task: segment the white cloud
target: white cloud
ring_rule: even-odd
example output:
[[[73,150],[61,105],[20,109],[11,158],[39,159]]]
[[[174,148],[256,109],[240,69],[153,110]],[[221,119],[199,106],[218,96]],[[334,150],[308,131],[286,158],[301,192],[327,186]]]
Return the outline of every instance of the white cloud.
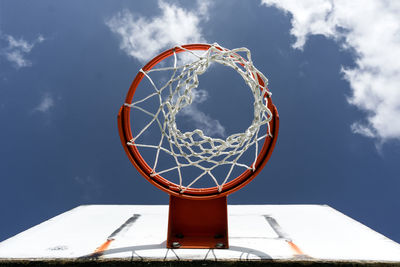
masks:
[[[120,47],[125,53],[143,62],[147,61],[163,49],[169,48],[175,45],[180,45],[188,43],[206,42],[202,34],[201,22],[207,20],[207,16],[210,3],[209,1],[198,1],[197,6],[195,10],[187,10],[174,4],[168,3],[162,0],[159,0],[158,5],[162,12],[159,16],[153,17],[149,19],[139,15],[135,15],[125,9],[106,21],[106,25],[115,33],[120,37]]]
[[[13,63],[16,68],[27,67],[31,66],[32,64],[29,60],[25,59],[23,54],[21,51],[17,50],[14,51],[6,52],[4,55],[9,62]]]
[[[43,36],[39,35],[34,41],[30,43],[22,38],[17,39],[10,35],[1,35],[0,37],[8,43],[7,47],[6,47],[1,50],[1,54],[18,69],[19,68],[31,66],[32,64],[26,57],[31,51],[37,43],[41,43],[45,40]]]
[[[54,106],[54,99],[49,95],[47,94],[43,96],[40,103],[34,108],[34,111],[44,112],[43,113],[48,111],[48,110]]]
[[[206,101],[208,98],[208,92],[204,90],[200,89],[192,89],[193,100],[192,104],[188,105],[179,112],[178,115],[187,116],[192,120],[196,128],[201,129],[206,135],[211,136],[216,136],[225,137],[226,135],[225,129],[218,120],[212,118],[203,112],[198,108],[197,104]]]
[[[319,34],[339,41],[345,49],[350,49],[356,52],[356,68],[342,68],[343,76],[349,81],[352,91],[348,101],[367,113],[365,121],[355,122],[351,127],[352,131],[368,137],[376,138],[383,142],[392,139],[400,140],[400,10],[400,1],[360,0],[356,1],[340,0],[335,1],[327,0],[308,0],[302,1],[280,0],[262,0],[263,4],[279,8],[292,15],[292,26],[291,33],[296,37],[296,41],[293,45],[294,48],[302,49],[309,35]]]
[[[110,19],[106,20],[106,24],[112,32],[117,34],[120,38],[120,47],[126,54],[139,60],[145,62],[152,58],[162,50],[178,45],[192,43],[205,42],[205,38],[203,37],[201,23],[208,19],[208,12],[211,2],[198,0],[194,10],[188,10],[171,3],[159,0],[158,6],[162,12],[159,16],[156,16],[149,19],[141,16],[133,14],[127,10],[118,13]],[[225,136],[225,129],[218,120],[213,119],[199,109],[197,104],[204,101],[208,96],[206,91],[202,90],[193,90],[194,100],[192,104],[186,107],[178,114],[182,116],[190,117],[196,127],[203,130],[204,134],[211,135]],[[186,63],[192,56],[184,54],[179,56],[180,63]]]

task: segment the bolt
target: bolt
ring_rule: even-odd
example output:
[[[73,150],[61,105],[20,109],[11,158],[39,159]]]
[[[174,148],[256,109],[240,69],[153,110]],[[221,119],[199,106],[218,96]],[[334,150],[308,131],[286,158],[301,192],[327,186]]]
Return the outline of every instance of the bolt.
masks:
[[[172,242],[172,247],[174,248],[178,248],[182,245],[178,242]]]
[[[218,249],[220,249],[225,247],[226,246],[222,243],[218,243],[214,246]]]
[[[184,235],[180,233],[175,235],[176,237],[182,239],[180,238],[184,238]]]
[[[224,237],[225,236],[221,234],[217,234],[213,237],[216,239],[219,239]]]

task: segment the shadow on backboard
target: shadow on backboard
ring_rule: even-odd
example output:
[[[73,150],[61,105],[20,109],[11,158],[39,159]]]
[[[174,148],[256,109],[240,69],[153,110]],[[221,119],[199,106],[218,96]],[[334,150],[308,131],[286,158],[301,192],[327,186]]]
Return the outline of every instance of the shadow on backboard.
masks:
[[[180,260],[184,258],[179,257],[180,251],[189,251],[186,249],[170,249],[166,248],[166,241],[159,244],[154,244],[134,246],[125,247],[109,249],[104,251],[100,253],[95,253],[87,255],[80,257],[80,259],[98,259],[99,257],[111,255],[120,253],[131,252],[131,260],[138,259],[143,260],[149,258],[149,256],[144,256],[140,255],[140,251],[147,250],[163,250],[164,255],[162,259],[165,260],[171,260],[169,255],[173,254],[175,260]],[[261,251],[250,248],[237,246],[230,246],[228,251],[233,251],[241,253],[238,259],[244,261],[252,259],[261,259],[265,260],[272,259],[272,257],[266,253]],[[217,261],[218,259],[215,253],[215,249],[208,249],[206,253],[199,253],[199,260],[213,260]],[[160,258],[161,254],[150,258]],[[204,254],[204,257],[202,259],[200,254]],[[205,250],[196,250],[202,252]]]

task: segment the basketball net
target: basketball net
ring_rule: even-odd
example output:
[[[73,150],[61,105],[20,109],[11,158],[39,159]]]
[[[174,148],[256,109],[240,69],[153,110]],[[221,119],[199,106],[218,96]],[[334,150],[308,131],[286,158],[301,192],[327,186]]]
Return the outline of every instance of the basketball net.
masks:
[[[252,63],[250,51],[246,48],[239,48],[231,50],[222,47],[215,43],[207,50],[200,54],[179,46],[177,47],[193,55],[195,60],[186,64],[178,64],[177,53],[173,52],[173,66],[154,68],[147,71],[140,70],[151,84],[152,91],[145,97],[124,105],[142,112],[150,116],[150,120],[127,144],[131,146],[154,149],[154,162],[150,176],[165,175],[174,171],[178,172],[180,194],[188,189],[193,187],[197,181],[207,176],[212,179],[219,191],[230,180],[234,178],[232,172],[235,167],[254,171],[256,161],[259,151],[259,141],[263,140],[268,136],[272,137],[269,123],[272,119],[272,113],[268,106],[268,100],[271,95],[267,88],[268,80]],[[180,111],[192,103],[195,96],[195,91],[199,84],[199,76],[203,74],[212,63],[218,63],[233,69],[242,77],[250,89],[254,98],[254,110],[252,123],[244,132],[232,134],[224,139],[208,136],[200,129],[183,132],[177,127],[176,118]],[[160,139],[158,143],[152,144],[141,143],[140,138],[155,123],[160,131]],[[175,166],[162,170],[159,164],[160,152],[165,152],[173,158]],[[172,74],[167,82],[161,86],[157,86],[151,75],[156,72],[168,72]],[[193,177],[187,184],[183,184],[182,171],[186,168],[194,168],[199,168],[200,174]],[[223,165],[228,166],[226,175],[219,182],[214,173],[217,167]],[[241,160],[243,155],[250,147],[254,147],[254,159],[249,164]],[[146,108],[146,103],[155,98],[159,100],[159,106],[155,113]],[[267,130],[260,134],[260,128],[263,124],[267,126]]]

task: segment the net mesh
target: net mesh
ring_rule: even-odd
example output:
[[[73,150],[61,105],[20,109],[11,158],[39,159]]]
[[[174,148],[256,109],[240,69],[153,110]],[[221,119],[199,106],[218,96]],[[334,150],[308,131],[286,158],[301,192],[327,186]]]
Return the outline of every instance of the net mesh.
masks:
[[[199,54],[179,46],[177,47],[194,56],[192,62],[178,65],[177,53],[173,52],[173,66],[154,68],[147,71],[140,70],[151,84],[151,92],[145,97],[131,103],[125,103],[125,105],[149,115],[150,119],[140,131],[129,141],[127,145],[145,148],[150,148],[154,150],[154,162],[150,176],[161,175],[165,178],[168,172],[177,171],[179,180],[177,184],[181,193],[194,186],[194,184],[204,177],[208,176],[219,190],[229,181],[233,179],[232,174],[234,168],[250,169],[254,171],[256,160],[260,149],[259,141],[271,135],[269,123],[272,119],[272,113],[268,106],[268,99],[271,94],[267,89],[268,80],[252,63],[250,51],[246,48],[239,48],[230,50],[222,47],[217,44],[212,44],[209,49]],[[254,115],[251,125],[243,132],[233,134],[224,139],[208,136],[200,129],[183,132],[177,127],[176,117],[181,110],[193,102],[194,92],[199,85],[199,76],[205,72],[211,63],[218,63],[233,69],[242,77],[254,96]],[[155,123],[160,132],[160,140],[154,144],[145,144],[140,141],[140,137]],[[167,72],[172,74],[167,82],[158,87],[151,77],[154,72]],[[174,166],[166,169],[161,169],[159,162],[161,151],[173,158]],[[188,167],[200,170],[184,184],[182,171]],[[254,147],[254,159],[249,163],[241,162],[241,157],[250,147]],[[147,102],[154,98],[158,99],[159,105],[154,113],[145,107]],[[216,178],[215,171],[218,166],[225,166],[227,171],[222,177]],[[259,133],[262,125],[266,125],[266,131]]]

